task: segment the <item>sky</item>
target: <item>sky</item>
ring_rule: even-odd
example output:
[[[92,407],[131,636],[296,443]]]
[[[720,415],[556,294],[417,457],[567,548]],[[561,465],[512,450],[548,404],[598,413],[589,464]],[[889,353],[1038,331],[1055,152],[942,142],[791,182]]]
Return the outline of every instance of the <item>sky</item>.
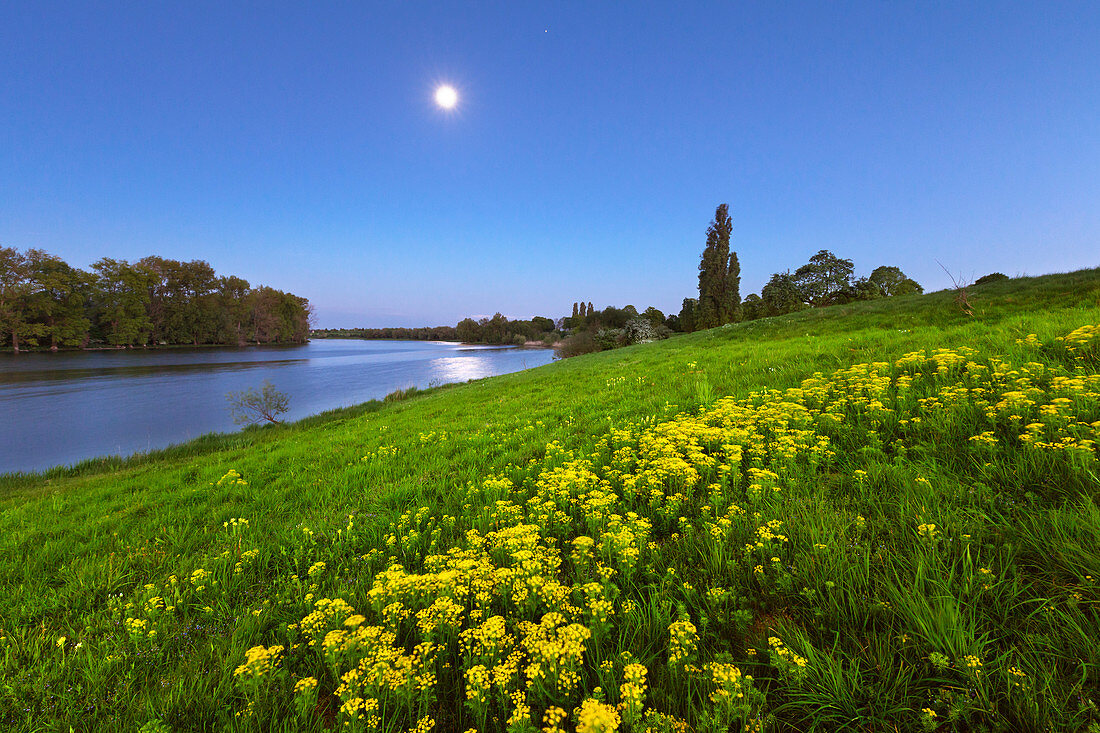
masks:
[[[308,297],[320,327],[443,325],[500,311],[511,318],[568,315],[574,301],[678,312],[683,298],[697,295],[697,266],[718,203],[729,204],[743,295],[759,290],[773,272],[795,269],[821,248],[854,261],[858,275],[892,264],[933,291],[963,280],[998,271],[1014,276],[1100,267],[1100,3],[515,2],[111,3],[36,2],[0,4],[0,246],[44,249],[84,269],[100,257],[203,259],[219,271]],[[439,84],[452,84],[460,99],[450,112],[433,104]]]

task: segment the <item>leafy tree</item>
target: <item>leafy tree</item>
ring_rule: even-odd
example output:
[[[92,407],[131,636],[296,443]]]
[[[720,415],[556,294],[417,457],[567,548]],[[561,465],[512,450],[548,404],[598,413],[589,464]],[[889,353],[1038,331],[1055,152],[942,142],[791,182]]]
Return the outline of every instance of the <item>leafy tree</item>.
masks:
[[[830,304],[832,297],[850,288],[855,265],[850,260],[838,258],[827,250],[821,250],[810,258],[808,263],[799,268],[794,274],[793,278],[801,294],[801,300],[816,307]]]
[[[743,320],[753,320],[765,316],[765,311],[763,302],[760,296],[754,293],[747,295],[742,303],[742,314]]]
[[[761,291],[762,315],[767,316],[779,315],[799,310],[805,306],[802,297],[802,292],[791,273],[787,272],[773,274],[768,282]]]
[[[873,271],[867,280],[868,284],[883,297],[890,297],[898,295],[905,295],[923,292],[923,288],[915,281],[907,277],[899,268],[891,266],[880,266]]]
[[[466,343],[473,343],[481,340],[481,328],[477,322],[471,318],[465,318],[456,325],[456,335],[459,340]]]
[[[531,320],[531,324],[534,330],[534,334],[545,333],[552,332],[555,328],[555,321],[549,318],[541,316],[534,316]]]
[[[146,268],[134,266],[124,260],[102,258],[92,265],[96,275],[95,299],[98,307],[98,321],[108,343],[118,346],[147,343],[151,332],[151,323],[148,316],[149,288],[152,276]]]
[[[72,267],[59,258],[37,249],[30,249],[26,254],[29,276],[34,287],[27,304],[28,315],[38,324],[38,334],[49,342],[51,350],[56,351],[59,346],[74,346],[82,344],[87,337],[90,321],[86,314],[85,305],[93,280],[89,274]]]
[[[666,319],[664,314],[658,309],[650,305],[641,315],[646,319],[655,327],[663,325]]]
[[[250,286],[247,281],[235,276],[219,278],[217,286],[217,300],[221,321],[218,338],[221,343],[232,344],[240,346],[246,344],[245,327],[249,318],[249,310],[247,300]]]
[[[696,330],[696,317],[698,300],[693,298],[685,298],[682,302],[682,307],[679,316],[681,329],[686,333],[690,333]]]
[[[696,329],[709,328],[738,320],[740,316],[740,269],[736,252],[731,253],[729,248],[732,223],[726,204],[720,204],[716,210],[715,217],[707,231],[707,242],[699,264],[699,306],[694,325]]]
[[[28,260],[26,256],[12,248],[0,247],[0,335],[7,334],[10,338],[14,352],[19,353],[22,339],[32,346],[36,344],[35,337],[40,329],[37,325],[28,319],[28,304],[33,288]]]

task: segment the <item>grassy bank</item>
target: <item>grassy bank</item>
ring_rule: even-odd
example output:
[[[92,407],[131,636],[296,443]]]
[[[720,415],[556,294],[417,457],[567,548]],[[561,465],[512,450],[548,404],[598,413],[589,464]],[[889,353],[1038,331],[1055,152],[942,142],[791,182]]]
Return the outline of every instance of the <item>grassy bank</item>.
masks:
[[[347,414],[193,444],[129,464],[7,479],[0,484],[0,642],[4,679],[0,724],[13,730],[325,730],[536,730],[824,729],[1087,729],[1098,716],[1100,521],[1096,436],[1100,423],[1100,333],[1081,327],[1100,323],[1100,270],[975,287],[973,318],[963,315],[947,292],[802,312],[579,358]]]

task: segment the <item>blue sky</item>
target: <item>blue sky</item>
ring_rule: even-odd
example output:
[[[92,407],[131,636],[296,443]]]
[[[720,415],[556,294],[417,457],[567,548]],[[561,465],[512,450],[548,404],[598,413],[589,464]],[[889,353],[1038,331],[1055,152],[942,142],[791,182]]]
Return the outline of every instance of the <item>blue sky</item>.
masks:
[[[199,3],[56,3],[44,1],[0,5],[0,245],[44,248],[83,268],[100,257],[206,259],[219,271],[307,296],[316,306],[319,326],[435,325],[499,311],[513,317],[566,315],[575,300],[675,311],[693,293],[707,225],[720,201],[730,205],[745,294],[759,289],[772,272],[796,268],[822,247],[854,260],[859,274],[891,263],[933,290],[949,284],[937,260],[958,276],[1035,274],[1100,265],[1100,3],[697,3]],[[457,110],[445,112],[432,105],[433,88],[446,81],[460,92]]]

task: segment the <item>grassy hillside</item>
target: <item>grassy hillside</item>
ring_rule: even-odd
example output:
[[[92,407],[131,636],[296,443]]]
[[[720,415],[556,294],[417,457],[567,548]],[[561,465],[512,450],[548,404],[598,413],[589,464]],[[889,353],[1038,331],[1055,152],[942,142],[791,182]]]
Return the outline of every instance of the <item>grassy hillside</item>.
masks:
[[[961,314],[950,292],[877,301],[757,321],[586,357],[286,426],[209,439],[127,463],[0,479],[0,641],[3,675],[0,727],[15,730],[519,730],[1087,729],[1100,721],[1100,588],[1100,464],[1100,270],[993,283],[973,290],[974,317]]]

